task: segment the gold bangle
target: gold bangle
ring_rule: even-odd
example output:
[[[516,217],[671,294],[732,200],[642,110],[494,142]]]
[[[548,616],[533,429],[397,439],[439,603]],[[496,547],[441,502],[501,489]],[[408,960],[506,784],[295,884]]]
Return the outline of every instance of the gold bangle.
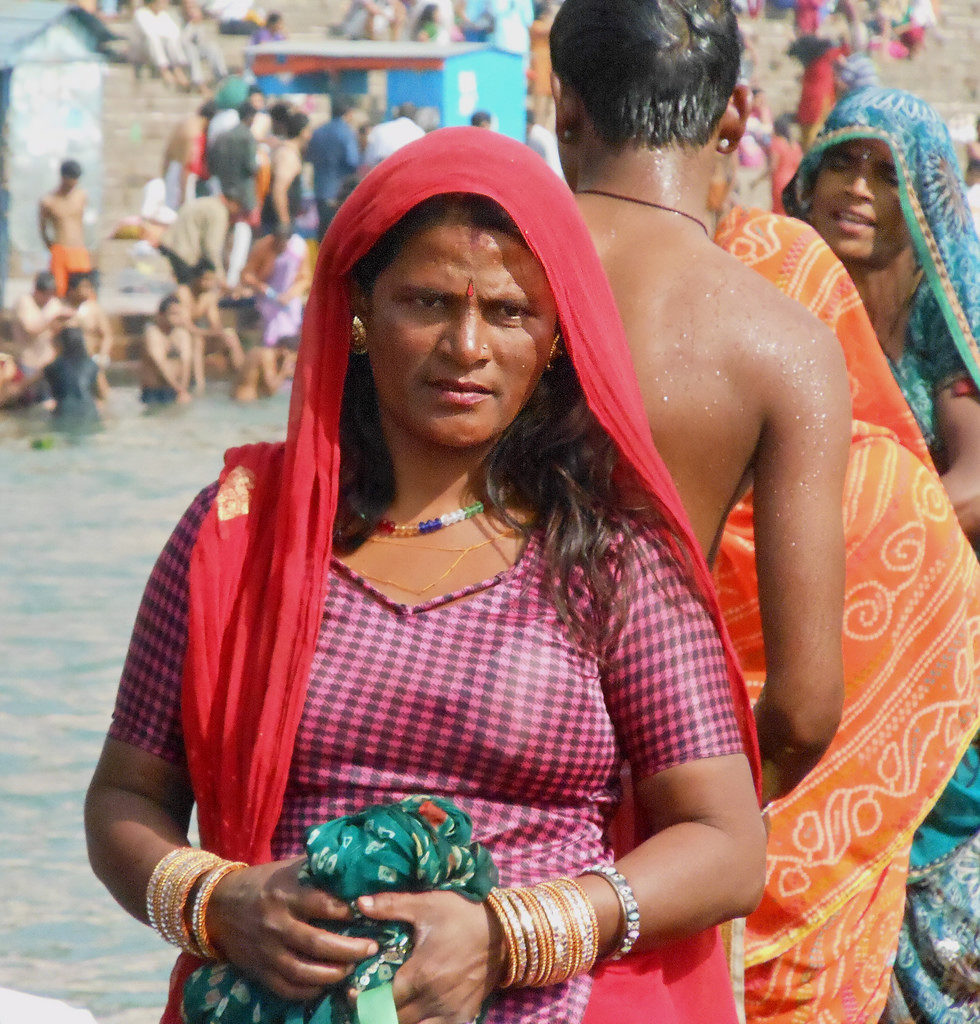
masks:
[[[505,944],[505,973],[500,985],[502,989],[513,985],[519,972],[523,973],[527,962],[521,963],[518,948],[517,930],[510,918],[509,911],[504,908],[503,901],[501,897],[502,890],[498,888],[490,891],[487,896],[486,901],[500,924]]]
[[[594,906],[585,889],[575,879],[565,878],[558,881],[571,899],[571,904],[580,922],[581,936],[583,941],[582,960],[579,970],[583,972],[591,971],[595,964],[598,954],[599,932],[598,918]]]
[[[146,894],[146,911],[149,924],[154,930],[159,932],[159,926],[157,916],[156,899],[161,879],[175,861],[185,853],[191,851],[190,847],[183,848],[177,847],[160,859],[154,868],[147,885]]]
[[[224,862],[209,872],[202,880],[194,901],[191,917],[191,934],[201,954],[205,959],[214,960],[220,959],[220,955],[211,942],[206,927],[206,913],[213,893],[218,883],[228,874],[249,867],[245,862]]]
[[[175,928],[173,920],[173,902],[189,869],[193,870],[200,860],[198,851],[192,849],[182,850],[180,856],[174,859],[160,875],[153,899],[158,932],[167,942],[180,945],[181,933],[179,928]]]
[[[155,930],[167,941],[185,950],[196,954],[200,952],[189,931],[186,920],[187,902],[191,891],[199,878],[222,861],[220,857],[207,851],[186,847],[171,851],[156,865],[147,888],[147,916]]]
[[[538,899],[536,887],[517,890],[519,897],[528,909],[534,923],[534,930],[538,941],[540,962],[538,971],[528,977],[526,984],[530,987],[539,987],[547,983],[548,978],[554,973],[556,958],[556,945],[554,935],[549,925],[547,917]]]
[[[215,855],[201,851],[199,855],[193,859],[188,857],[183,867],[171,877],[167,892],[167,904],[163,921],[169,930],[169,941],[183,950],[194,955],[200,955],[200,951],[188,927],[187,912],[190,894],[200,878],[223,860]]]
[[[518,889],[503,889],[500,894],[504,904],[509,910],[517,938],[518,946],[521,952],[521,957],[513,984],[522,987],[527,986],[529,978],[537,974],[540,968],[540,951],[536,932],[528,910],[518,894]]]
[[[566,894],[557,882],[542,883],[543,888],[549,893],[556,902],[565,921],[569,936],[569,954],[563,970],[554,974],[552,983],[566,980],[579,972],[583,959],[583,947],[582,926]]]
[[[555,939],[555,966],[546,983],[551,985],[557,981],[565,980],[573,974],[576,961],[576,951],[573,932],[561,903],[546,882],[537,887],[536,896],[546,915]]]
[[[573,951],[573,937],[566,916],[553,892],[543,883],[535,891],[555,939],[555,967],[551,977],[562,974],[566,977],[570,977]],[[549,977],[549,984],[553,983]]]

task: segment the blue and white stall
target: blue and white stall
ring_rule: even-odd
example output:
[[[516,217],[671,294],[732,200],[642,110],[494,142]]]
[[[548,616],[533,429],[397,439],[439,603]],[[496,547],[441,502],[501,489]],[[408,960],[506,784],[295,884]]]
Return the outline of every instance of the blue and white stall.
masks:
[[[521,141],[525,138],[526,75],[522,56],[478,43],[435,44],[412,42],[383,42],[335,40],[300,42],[290,40],[248,47],[246,54],[249,68],[266,95],[299,94],[328,94],[367,95],[369,72],[385,72],[387,111],[405,102],[438,109],[442,126],[466,125],[475,110],[487,110],[496,117],[498,131]]]

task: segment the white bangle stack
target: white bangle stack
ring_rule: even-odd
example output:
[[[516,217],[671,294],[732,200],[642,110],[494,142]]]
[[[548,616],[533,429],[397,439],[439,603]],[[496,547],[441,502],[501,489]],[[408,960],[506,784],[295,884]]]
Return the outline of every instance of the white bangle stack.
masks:
[[[623,922],[617,950],[607,958],[611,961],[619,960],[630,952],[640,933],[640,916],[637,902],[631,886],[625,877],[611,865],[599,865],[585,869],[584,874],[594,874],[605,878],[613,888],[620,904]]]

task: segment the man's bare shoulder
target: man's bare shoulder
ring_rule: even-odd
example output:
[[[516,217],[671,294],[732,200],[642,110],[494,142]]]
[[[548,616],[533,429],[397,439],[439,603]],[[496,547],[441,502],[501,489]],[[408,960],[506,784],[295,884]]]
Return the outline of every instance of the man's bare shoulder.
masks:
[[[695,290],[693,279],[683,282],[685,294],[704,295],[698,318],[699,336],[705,344],[724,357],[727,365],[740,367],[746,378],[753,379],[763,372],[767,381],[773,373],[785,379],[787,366],[807,364],[815,374],[840,376],[843,372],[843,358],[839,344],[833,332],[802,305],[735,257],[717,247],[686,274],[696,276],[700,286]]]

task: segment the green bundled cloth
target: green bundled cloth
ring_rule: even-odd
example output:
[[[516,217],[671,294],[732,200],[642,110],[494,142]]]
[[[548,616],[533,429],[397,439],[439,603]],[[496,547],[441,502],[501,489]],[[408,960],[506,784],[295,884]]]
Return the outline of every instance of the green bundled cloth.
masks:
[[[355,917],[349,922],[317,922],[321,927],[349,936],[373,938],[379,945],[379,952],[357,964],[351,977],[330,988],[317,1003],[302,1004],[288,1001],[241,977],[230,964],[206,964],[193,973],[184,987],[183,1017],[190,1024],[397,1024],[390,984],[398,967],[409,957],[413,945],[411,927],[401,922],[371,920],[358,913],[356,898],[382,892],[452,891],[480,903],[497,882],[497,871],[487,851],[472,841],[472,819],[447,799],[419,794],[392,804],[378,805],[309,829],[306,836],[307,862],[300,877],[351,905]],[[361,993],[354,1009],[345,995],[350,987]]]

